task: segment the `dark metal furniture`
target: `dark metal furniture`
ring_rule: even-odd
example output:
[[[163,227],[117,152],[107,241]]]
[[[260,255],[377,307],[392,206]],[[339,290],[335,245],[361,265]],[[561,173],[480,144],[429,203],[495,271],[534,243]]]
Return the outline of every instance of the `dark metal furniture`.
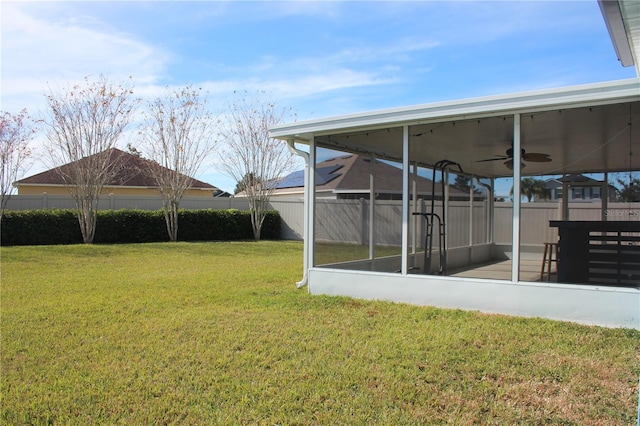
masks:
[[[558,227],[559,241],[558,282],[567,283],[592,284],[631,287],[640,287],[640,221],[550,221],[550,227]]]

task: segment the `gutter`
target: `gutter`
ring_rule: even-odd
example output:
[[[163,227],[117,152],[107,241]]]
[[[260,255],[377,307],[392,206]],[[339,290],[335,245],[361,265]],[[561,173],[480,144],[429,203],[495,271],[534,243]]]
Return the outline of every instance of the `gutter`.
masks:
[[[628,67],[634,65],[634,59],[630,41],[630,36],[625,25],[625,19],[622,13],[620,1],[602,0],[597,0],[607,28],[618,59],[623,67]]]
[[[309,262],[308,258],[309,254],[308,244],[309,238],[309,196],[310,192],[308,187],[309,177],[309,168],[310,158],[309,153],[303,151],[295,148],[295,138],[287,140],[288,147],[291,153],[299,156],[303,158],[305,162],[304,175],[304,205],[303,238],[303,276],[301,280],[295,283],[297,288],[302,288],[308,285],[308,268]]]

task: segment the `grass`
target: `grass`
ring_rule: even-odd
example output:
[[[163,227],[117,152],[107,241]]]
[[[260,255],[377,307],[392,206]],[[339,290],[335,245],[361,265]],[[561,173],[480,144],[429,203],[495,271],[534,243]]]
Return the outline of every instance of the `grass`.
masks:
[[[336,263],[369,259],[369,246],[360,244],[348,244],[332,242],[317,242],[315,248],[315,265],[326,265]],[[393,246],[381,246],[379,245],[375,247],[375,257],[380,258],[388,256],[401,255],[401,247]]]
[[[187,243],[108,246],[2,247],[1,324],[1,423],[6,424],[267,424],[495,424],[620,425],[636,423],[640,361],[640,333],[632,330],[591,327],[538,319],[528,319],[333,297],[311,296],[293,285],[301,276],[302,245],[297,242],[264,242],[256,243]]]

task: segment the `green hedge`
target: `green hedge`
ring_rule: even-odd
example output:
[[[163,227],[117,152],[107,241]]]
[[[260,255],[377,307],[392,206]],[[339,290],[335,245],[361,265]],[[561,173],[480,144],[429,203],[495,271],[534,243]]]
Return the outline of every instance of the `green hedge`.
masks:
[[[46,209],[48,210],[5,211],[0,228],[0,243],[5,246],[14,245],[46,245],[83,243],[75,210],[66,210]],[[168,236],[162,211],[131,210],[99,211],[94,242],[110,244],[154,242],[168,241]],[[179,215],[178,240],[184,241],[243,240],[253,240],[250,213],[246,211],[232,210],[207,210],[180,210]],[[281,219],[277,211],[269,211],[262,226],[261,239],[280,239],[281,231]]]

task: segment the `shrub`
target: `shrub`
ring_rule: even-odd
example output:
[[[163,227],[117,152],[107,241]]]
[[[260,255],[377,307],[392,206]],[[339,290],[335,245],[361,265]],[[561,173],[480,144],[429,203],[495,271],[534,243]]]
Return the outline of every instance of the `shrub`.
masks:
[[[82,243],[82,238],[75,209],[74,210],[48,209],[46,210],[14,211],[5,211],[0,228],[0,241],[2,245],[37,245],[70,244]]]
[[[282,225],[281,218],[278,211],[274,210],[267,212],[264,220],[261,232],[261,238],[267,240],[277,240],[281,239],[282,232],[281,234]]]
[[[44,245],[81,243],[82,239],[75,210],[48,210],[12,211],[5,212],[0,229],[0,241],[2,245]],[[107,210],[98,212],[94,242],[110,244],[154,242],[167,241],[168,237],[162,211],[130,210]],[[242,240],[249,240],[253,238],[250,215],[249,211],[205,209],[201,210],[180,210],[179,217],[178,240],[185,241]],[[281,219],[277,211],[269,211],[265,219],[262,233],[263,239],[280,239]]]
[[[134,243],[157,242],[167,241],[168,237],[162,211],[134,210],[108,210],[98,212],[98,217],[94,242],[99,243],[115,244],[120,243]]]
[[[222,210],[180,210],[179,217],[178,239],[182,241],[240,240],[252,240],[253,236],[250,213],[246,211],[241,211],[236,209]],[[262,234],[263,239],[280,239],[281,231],[281,219],[278,211],[269,211],[265,218]]]

